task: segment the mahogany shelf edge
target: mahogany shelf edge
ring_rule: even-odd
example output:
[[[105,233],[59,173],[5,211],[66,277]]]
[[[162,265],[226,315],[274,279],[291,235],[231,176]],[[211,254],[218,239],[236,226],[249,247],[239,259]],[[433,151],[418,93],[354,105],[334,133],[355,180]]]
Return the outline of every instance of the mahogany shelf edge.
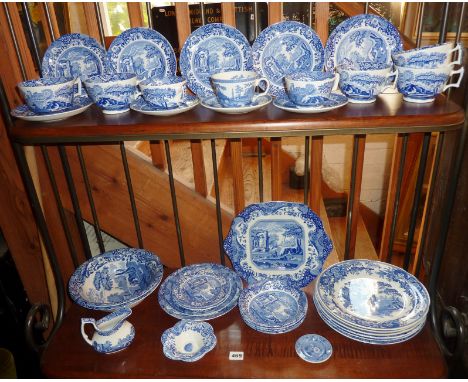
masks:
[[[311,114],[297,114],[280,110],[271,104],[255,112],[239,115],[227,115],[214,112],[199,105],[191,111],[170,117],[149,116],[133,111],[117,115],[105,115],[94,105],[81,114],[65,120],[46,123],[35,123],[16,120],[10,132],[13,140],[23,144],[72,143],[109,143],[127,140],[191,139],[258,137],[353,134],[411,133],[418,132],[446,131],[458,129],[464,121],[464,112],[458,105],[442,96],[438,96],[432,104],[415,104],[404,102],[400,94],[386,94],[380,96],[374,104],[348,104],[342,108],[325,113]]]

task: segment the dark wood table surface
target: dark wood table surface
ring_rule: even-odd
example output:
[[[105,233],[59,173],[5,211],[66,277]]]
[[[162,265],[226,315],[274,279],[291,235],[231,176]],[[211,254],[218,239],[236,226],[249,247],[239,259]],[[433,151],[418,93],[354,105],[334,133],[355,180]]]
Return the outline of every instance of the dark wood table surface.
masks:
[[[226,315],[209,321],[214,328],[217,339],[217,346],[199,361],[192,363],[171,360],[165,357],[162,350],[161,337],[163,331],[175,324],[178,320],[168,315],[159,307],[156,291],[134,308],[129,320],[135,327],[137,333],[134,341],[126,350],[113,354],[99,354],[83,340],[80,333],[80,318],[85,317],[102,318],[106,313],[92,311],[73,305],[66,314],[63,324],[42,356],[41,366],[44,376],[66,378],[226,378],[437,378],[446,376],[447,370],[443,357],[433,337],[428,322],[421,333],[404,343],[386,346],[365,344],[351,340],[334,331],[324,323],[318,315],[311,299],[312,285],[307,290],[309,306],[305,321],[300,327],[288,333],[273,335],[263,334],[252,329],[243,322],[237,307]],[[326,362],[319,364],[308,363],[299,358],[295,351],[295,342],[301,336],[309,333],[320,334],[328,339],[333,347],[332,357]],[[244,351],[244,361],[228,361],[229,351]]]

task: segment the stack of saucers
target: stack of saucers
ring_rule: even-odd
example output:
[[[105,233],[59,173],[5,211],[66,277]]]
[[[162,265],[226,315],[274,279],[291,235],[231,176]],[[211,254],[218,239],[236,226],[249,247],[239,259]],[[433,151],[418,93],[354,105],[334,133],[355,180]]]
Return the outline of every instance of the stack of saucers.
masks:
[[[429,295],[425,287],[412,275],[400,268],[386,263],[368,260],[351,260],[338,263],[324,270],[317,280],[313,298],[317,310],[322,319],[334,330],[347,337],[360,342],[383,345],[403,342],[417,335],[424,326],[430,303]]]

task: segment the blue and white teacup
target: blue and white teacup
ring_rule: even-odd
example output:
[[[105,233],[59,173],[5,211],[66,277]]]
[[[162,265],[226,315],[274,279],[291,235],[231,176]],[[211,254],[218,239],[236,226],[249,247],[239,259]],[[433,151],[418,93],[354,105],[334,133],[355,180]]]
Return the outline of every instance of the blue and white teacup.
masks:
[[[137,86],[137,78],[135,74],[127,73],[115,73],[111,74],[107,74],[92,76],[83,81],[87,90],[88,94],[96,105],[102,109],[103,113],[108,114],[116,114],[128,111],[130,110],[130,104],[137,96],[139,94]]]
[[[402,67],[425,68],[436,68],[441,66],[462,64],[462,57],[463,47],[461,43],[456,44],[456,47],[454,41],[441,44],[437,44],[409,50],[392,54],[392,57],[395,65]],[[454,52],[458,52],[457,59],[451,62],[452,58]]]
[[[395,66],[398,72],[397,87],[399,92],[403,94],[403,100],[416,103],[426,103],[434,101],[435,97],[449,88],[454,87],[459,87],[463,77],[464,71],[463,67],[455,71],[451,66],[444,66],[437,68],[416,68]],[[458,82],[447,85],[447,81],[455,74],[459,74]]]
[[[371,103],[376,101],[378,95],[386,88],[395,85],[388,79],[397,73],[392,72],[392,66],[387,64],[372,63],[368,62],[359,63],[340,65],[336,68],[339,75],[339,87],[342,92],[348,99],[352,103]]]
[[[335,74],[331,72],[313,71],[311,72],[300,72],[291,74],[284,77],[286,90],[289,97],[292,102],[300,106],[309,106],[318,104],[329,98],[331,92],[335,84]]]
[[[217,73],[211,76],[212,87],[219,102],[223,107],[232,108],[247,106],[253,103],[258,97],[267,93],[270,85],[268,79],[264,78],[258,78],[257,72],[251,71],[231,71],[229,72]],[[256,87],[263,82],[265,91],[257,93],[255,91]]]
[[[27,105],[34,113],[43,114],[54,113],[64,111],[70,109],[73,105],[73,101],[75,93],[74,85],[78,84],[78,95],[81,95],[81,81],[79,78],[63,77],[55,77],[53,78],[43,78],[35,80],[30,80],[19,83],[18,86],[24,98]]]
[[[187,92],[186,84],[186,80],[181,77],[174,76],[160,79],[155,77],[149,78],[139,83],[140,90],[143,97],[146,101],[155,106],[163,109],[175,107],[185,100]]]

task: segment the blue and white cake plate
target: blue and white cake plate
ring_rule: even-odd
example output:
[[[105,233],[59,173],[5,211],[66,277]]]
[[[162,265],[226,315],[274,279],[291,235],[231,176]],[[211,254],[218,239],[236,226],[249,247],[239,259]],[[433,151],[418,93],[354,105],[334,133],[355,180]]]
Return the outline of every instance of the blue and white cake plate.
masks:
[[[293,287],[300,288],[306,286],[321,272],[323,264],[333,248],[332,244],[324,229],[320,218],[304,204],[278,201],[263,203],[251,204],[238,214],[234,219],[227,237],[224,241],[224,248],[231,261],[236,272],[249,284],[266,279],[274,280],[281,279],[288,281]]]
[[[131,103],[130,107],[131,109],[144,114],[156,116],[171,116],[175,115],[191,110],[199,104],[199,101],[197,97],[192,95],[187,95],[184,102],[179,103],[175,106],[167,108],[160,106],[156,106],[148,102],[141,96]]]
[[[325,66],[326,70],[333,70],[337,65],[349,63],[366,62],[370,62],[382,64],[392,64],[392,53],[401,51],[403,47],[398,29],[391,23],[382,17],[370,14],[363,14],[349,18],[338,25],[334,31],[330,34],[325,47]]]
[[[256,39],[252,46],[254,66],[255,71],[262,77],[266,77],[270,82],[269,94],[276,96],[284,95],[285,92],[283,80],[284,76],[297,72],[307,71],[322,70],[324,61],[324,50],[320,39],[314,30],[308,26],[302,23],[294,21],[284,21],[272,25],[263,30]]]
[[[220,104],[215,96],[210,97],[205,99],[201,101],[201,105],[207,108],[221,113],[228,114],[243,114],[251,112],[259,109],[267,105],[272,101],[272,97],[268,95],[262,95],[250,104],[245,106],[239,107],[224,107]]]
[[[75,96],[73,102],[73,106],[68,110],[45,114],[39,114],[34,112],[25,104],[17,107],[11,111],[11,115],[17,118],[28,121],[41,122],[50,122],[62,120],[73,116],[81,113],[88,109],[93,103],[91,99],[87,96]]]
[[[144,78],[154,77],[161,78],[173,76],[176,72],[176,59],[174,51],[168,40],[160,33],[152,29],[139,27],[126,30],[114,39],[109,48],[107,54],[108,60],[115,71],[140,75]]]
[[[212,23],[203,26],[195,30],[187,39],[182,48],[180,56],[180,67],[182,74],[186,79],[189,88],[202,99],[210,97],[214,95],[210,80],[212,74],[229,71],[237,71],[252,70],[252,53],[250,45],[245,36],[238,30],[233,27],[224,24],[216,23]]]
[[[332,354],[332,346],[330,342],[324,337],[317,334],[308,334],[302,336],[296,341],[295,345],[295,349],[298,356],[307,362],[314,363],[320,363],[324,362],[330,358]]]
[[[304,114],[308,114],[321,113],[337,109],[341,107],[346,105],[348,101],[347,97],[341,94],[337,93],[331,93],[329,97],[324,97],[318,101],[316,105],[305,106],[301,106],[293,103],[287,95],[285,95],[278,97],[273,101],[273,105],[280,109],[291,112]]]
[[[89,36],[77,33],[62,35],[56,40],[50,44],[44,55],[42,63],[42,77],[79,77],[84,80],[91,76],[103,74],[109,70],[106,59],[106,54],[105,50],[96,40]]]

